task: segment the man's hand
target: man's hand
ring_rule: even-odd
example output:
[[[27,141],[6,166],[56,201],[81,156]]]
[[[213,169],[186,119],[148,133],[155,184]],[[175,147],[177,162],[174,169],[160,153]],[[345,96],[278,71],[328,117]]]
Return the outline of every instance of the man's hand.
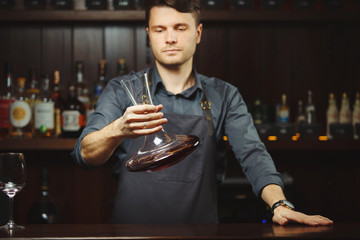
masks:
[[[283,206],[279,206],[274,209],[274,215],[272,219],[274,223],[278,223],[280,225],[285,225],[290,222],[300,223],[312,226],[331,225],[333,221],[325,217],[318,215],[312,215],[312,216],[304,214],[300,212],[295,211]],[[286,199],[283,192],[282,188],[280,186],[272,184],[268,184],[263,190],[261,194],[262,199],[271,207],[273,204],[282,199]]]
[[[100,130],[90,133],[84,137],[81,143],[81,153],[84,160],[90,165],[96,166],[104,164],[110,157],[119,144],[126,138],[135,138],[144,135],[152,134],[161,130],[163,124],[167,123],[167,119],[163,117],[163,113],[159,112],[162,108],[162,105],[136,105],[128,108],[122,116]]]
[[[304,224],[312,226],[329,225],[333,224],[333,221],[325,217],[318,215],[307,215],[303,213],[292,210],[282,206],[278,206],[274,211],[273,222],[277,223],[280,225],[285,225],[290,222],[292,222]]]
[[[120,131],[118,134],[125,138],[134,138],[138,137],[142,135],[147,135],[152,134],[161,130],[162,129],[162,125],[166,123],[167,119],[163,117],[163,113],[159,111],[164,107],[161,105],[156,106],[152,105],[135,105],[137,106],[132,106],[128,108],[122,117],[115,122],[116,126],[112,129],[116,129]]]

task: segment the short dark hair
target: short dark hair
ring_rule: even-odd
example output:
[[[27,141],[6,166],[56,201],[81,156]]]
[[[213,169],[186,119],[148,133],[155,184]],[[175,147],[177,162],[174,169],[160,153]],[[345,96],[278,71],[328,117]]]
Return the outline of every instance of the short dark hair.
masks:
[[[201,16],[200,12],[201,8],[201,0],[145,0],[145,8],[146,26],[148,26],[150,16],[150,12],[151,8],[156,7],[166,6],[172,8],[173,8],[178,11],[184,13],[192,13],[196,23],[196,25],[199,25],[200,23]]]

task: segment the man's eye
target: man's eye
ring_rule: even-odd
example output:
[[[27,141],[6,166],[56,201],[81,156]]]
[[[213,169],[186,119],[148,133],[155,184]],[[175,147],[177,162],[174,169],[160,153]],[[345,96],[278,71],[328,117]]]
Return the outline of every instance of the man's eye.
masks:
[[[186,27],[180,27],[179,26],[178,31],[185,31],[186,29]]]
[[[159,28],[156,28],[154,31],[158,33],[164,32],[163,31],[163,29]]]

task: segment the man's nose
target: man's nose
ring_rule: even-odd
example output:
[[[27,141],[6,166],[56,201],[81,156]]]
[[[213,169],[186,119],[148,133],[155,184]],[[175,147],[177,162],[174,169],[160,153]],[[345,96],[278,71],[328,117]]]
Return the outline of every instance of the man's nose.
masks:
[[[174,31],[168,30],[170,31],[167,31],[165,36],[165,40],[167,44],[173,44],[177,43],[177,39],[176,32]]]

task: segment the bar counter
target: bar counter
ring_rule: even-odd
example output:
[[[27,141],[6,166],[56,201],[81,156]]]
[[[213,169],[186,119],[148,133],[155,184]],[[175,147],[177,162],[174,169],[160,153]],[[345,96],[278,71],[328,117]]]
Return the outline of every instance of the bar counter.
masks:
[[[214,224],[176,225],[137,225],[97,224],[83,224],[35,225],[25,225],[25,230],[16,230],[11,232],[4,230],[0,230],[0,238],[23,239],[119,239],[157,239],[161,240],[172,239],[268,239],[360,239],[360,223],[336,223],[331,226],[327,226],[313,227],[295,224],[291,224],[286,226],[281,226],[270,223],[263,224],[251,223],[237,223],[235,224]]]

